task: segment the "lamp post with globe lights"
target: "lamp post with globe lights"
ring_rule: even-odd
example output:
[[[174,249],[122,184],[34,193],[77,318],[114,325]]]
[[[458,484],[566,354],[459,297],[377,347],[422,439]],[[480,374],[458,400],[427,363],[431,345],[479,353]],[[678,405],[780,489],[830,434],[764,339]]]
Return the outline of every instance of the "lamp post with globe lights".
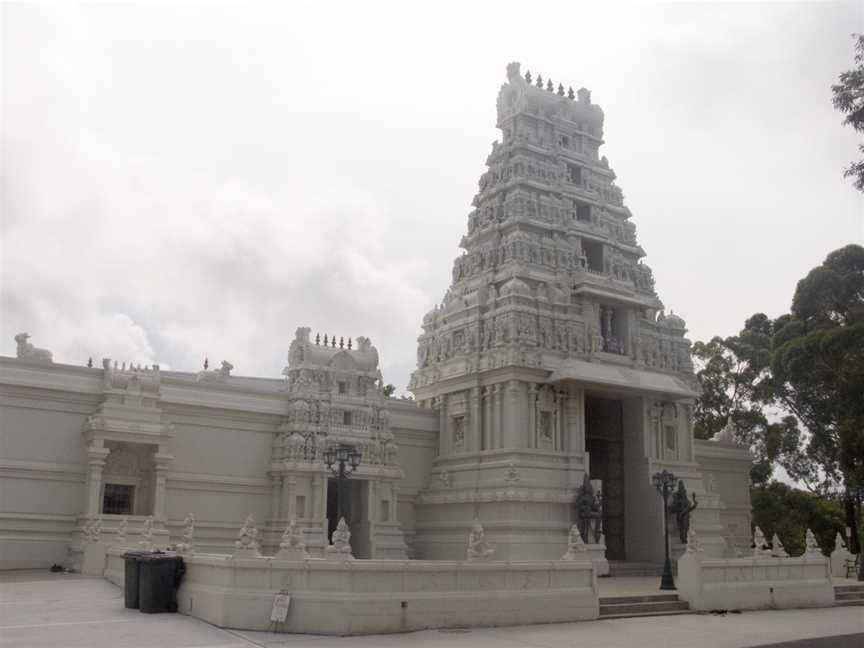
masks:
[[[362,454],[352,446],[341,444],[337,446],[330,446],[323,452],[323,459],[328,468],[334,475],[337,481],[337,522],[344,517],[344,485],[347,480],[360,464]]]

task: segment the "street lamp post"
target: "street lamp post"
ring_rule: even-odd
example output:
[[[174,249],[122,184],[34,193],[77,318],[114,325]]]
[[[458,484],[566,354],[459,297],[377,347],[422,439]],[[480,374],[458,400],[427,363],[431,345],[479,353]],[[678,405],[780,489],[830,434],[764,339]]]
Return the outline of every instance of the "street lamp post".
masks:
[[[860,531],[858,534],[858,570],[857,579],[860,581],[864,581],[864,540],[863,542]],[[860,516],[864,518],[861,514],[862,501],[864,501],[864,484],[859,484],[856,489],[857,501]]]
[[[656,473],[653,477],[653,482],[656,489],[663,499],[664,544],[665,546],[665,559],[660,588],[662,590],[675,590],[675,585],[672,572],[670,556],[669,530],[668,519],[668,498],[676,483],[676,479],[674,475],[666,470]]]
[[[352,473],[356,470],[360,463],[362,454],[352,446],[340,444],[339,446],[331,446],[326,449],[323,454],[323,458],[325,463],[337,479],[337,524],[344,516],[344,484]]]

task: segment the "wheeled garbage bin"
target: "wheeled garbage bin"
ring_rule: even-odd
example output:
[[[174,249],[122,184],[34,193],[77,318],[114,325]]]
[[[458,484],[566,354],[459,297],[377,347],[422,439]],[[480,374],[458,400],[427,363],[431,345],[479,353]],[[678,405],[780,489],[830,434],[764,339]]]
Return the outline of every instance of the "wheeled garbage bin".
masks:
[[[124,571],[124,603],[126,608],[131,609],[139,609],[139,558],[150,553],[142,551],[129,551],[123,554],[125,564]]]
[[[185,571],[182,557],[168,554],[153,553],[139,558],[140,569],[139,596],[140,612],[148,613],[177,612],[176,592]]]

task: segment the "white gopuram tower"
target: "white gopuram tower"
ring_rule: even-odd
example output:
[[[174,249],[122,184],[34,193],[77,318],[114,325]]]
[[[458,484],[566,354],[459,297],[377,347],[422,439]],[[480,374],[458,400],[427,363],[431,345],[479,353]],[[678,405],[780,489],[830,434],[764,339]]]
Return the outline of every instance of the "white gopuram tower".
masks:
[[[558,559],[567,547],[568,530],[576,520],[576,498],[586,472],[601,491],[607,558],[614,560],[659,560],[662,556],[662,505],[650,482],[652,473],[667,468],[682,477],[691,492],[704,493],[692,437],[691,408],[696,389],[683,320],[675,315],[665,316],[633,224],[607,159],[598,155],[603,139],[603,113],[584,88],[575,93],[540,77],[521,76],[519,63],[511,63],[497,100],[498,124],[504,139],[493,144],[461,245],[465,252],[454,262],[451,285],[441,304],[425,315],[418,343],[418,366],[409,383],[420,405],[440,411],[440,445],[429,482],[417,499],[416,557],[447,560],[464,555],[465,531],[479,517],[498,559]],[[713,521],[699,527],[717,525],[708,501],[701,512]]]

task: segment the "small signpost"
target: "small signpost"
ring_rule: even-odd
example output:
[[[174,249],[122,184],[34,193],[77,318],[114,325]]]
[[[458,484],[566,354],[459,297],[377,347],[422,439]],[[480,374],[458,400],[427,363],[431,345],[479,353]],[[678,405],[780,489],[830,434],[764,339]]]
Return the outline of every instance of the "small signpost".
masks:
[[[270,620],[274,623],[283,623],[286,621],[291,599],[290,595],[284,590],[282,590],[275,595],[271,612]]]

